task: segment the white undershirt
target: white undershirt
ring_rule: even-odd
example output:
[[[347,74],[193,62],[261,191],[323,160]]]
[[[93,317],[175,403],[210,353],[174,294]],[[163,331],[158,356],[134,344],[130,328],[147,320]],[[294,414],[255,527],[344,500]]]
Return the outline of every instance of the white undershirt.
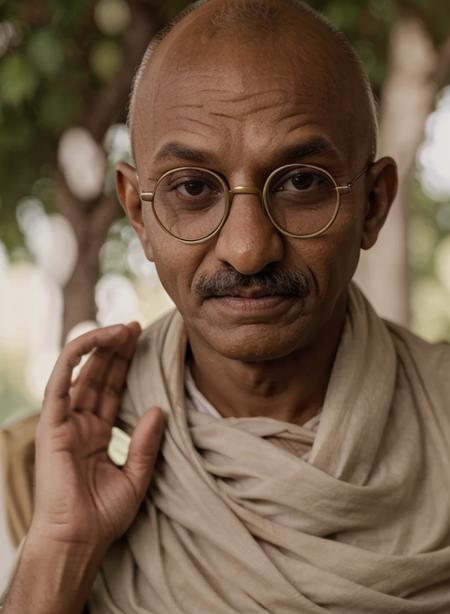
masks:
[[[186,400],[189,409],[193,409],[201,413],[212,416],[216,418],[223,418],[217,410],[204,396],[200,391],[197,386],[192,375],[192,373],[188,365],[186,363],[185,374],[185,380]],[[302,428],[309,430],[316,434],[319,426],[321,414],[320,413],[314,416],[303,425]],[[303,460],[308,461],[310,454],[310,450],[302,456]]]

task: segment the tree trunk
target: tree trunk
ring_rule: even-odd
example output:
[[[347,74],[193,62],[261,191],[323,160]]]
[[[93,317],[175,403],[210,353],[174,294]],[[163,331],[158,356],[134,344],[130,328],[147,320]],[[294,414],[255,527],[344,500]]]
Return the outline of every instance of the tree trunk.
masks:
[[[106,240],[109,229],[117,214],[118,207],[113,197],[103,195],[88,205],[78,199],[70,192],[61,175],[60,179],[59,202],[59,208],[68,219],[75,233],[78,251],[76,263],[71,277],[63,289],[64,305],[62,339],[63,343],[71,329],[77,324],[84,321],[96,321],[97,308],[95,301],[95,287],[100,275],[99,252]]]
[[[410,320],[409,282],[410,276],[408,250],[408,208],[409,186],[418,148],[423,140],[426,119],[433,109],[439,85],[434,78],[437,62],[437,56],[428,33],[420,19],[406,14],[391,29],[388,73],[382,96],[381,107],[380,154],[393,156],[397,161],[399,173],[399,192],[384,228],[375,247],[369,252],[363,252],[356,279],[380,315],[407,326]]]
[[[108,231],[117,214],[115,198],[102,195],[88,203],[81,200],[71,193],[60,170],[58,181],[59,188],[58,208],[68,219],[74,231],[78,247],[78,258],[72,275],[64,290],[63,342],[69,331],[79,322],[96,320],[95,288],[99,277],[99,252],[106,239]],[[153,35],[163,26],[161,9],[163,5],[162,0],[129,0],[131,19],[123,44],[124,60],[121,69],[108,86],[99,92],[94,92],[87,102],[85,113],[79,122],[89,133],[96,143],[101,146],[108,128],[125,114],[129,92],[134,74]]]

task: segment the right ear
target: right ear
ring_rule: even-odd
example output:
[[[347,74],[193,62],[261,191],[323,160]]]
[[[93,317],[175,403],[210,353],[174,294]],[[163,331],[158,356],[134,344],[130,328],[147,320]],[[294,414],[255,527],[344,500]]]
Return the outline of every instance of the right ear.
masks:
[[[140,196],[140,189],[136,169],[130,165],[124,162],[119,162],[116,167],[116,189],[119,201],[130,223],[136,232],[144,249],[146,255],[149,260],[153,261],[153,251],[148,230],[145,224],[142,208],[142,202]]]

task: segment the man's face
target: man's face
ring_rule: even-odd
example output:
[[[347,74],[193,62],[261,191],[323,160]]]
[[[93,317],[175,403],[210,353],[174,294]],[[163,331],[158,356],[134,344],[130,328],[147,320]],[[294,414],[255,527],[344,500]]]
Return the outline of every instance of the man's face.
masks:
[[[348,109],[337,88],[335,74],[317,68],[309,55],[302,59],[279,41],[233,45],[229,40],[212,42],[206,56],[185,49],[172,51],[169,59],[155,61],[148,83],[149,101],[141,104],[136,155],[141,191],[152,191],[157,178],[170,169],[182,166],[201,166],[214,170],[226,177],[230,186],[254,186],[261,189],[268,174],[277,167],[293,162],[313,164],[328,169],[339,185],[346,184],[366,166],[368,159],[353,144]],[[143,203],[143,225],[138,229],[147,257],[155,262],[161,281],[183,316],[190,340],[224,356],[242,361],[269,360],[284,356],[326,337],[341,318],[348,285],[356,267],[361,246],[366,201],[363,177],[355,186],[351,194],[343,196],[338,218],[322,236],[309,239],[293,239],[280,234],[268,219],[259,196],[252,194],[235,194],[227,221],[217,236],[203,244],[186,245],[166,233],[156,221],[149,203]],[[284,294],[286,288],[281,283],[279,295],[265,296],[267,271],[306,281],[306,290]],[[223,278],[234,285],[227,296],[216,296],[214,289]],[[251,290],[242,288],[242,278],[251,279]],[[324,147],[307,149],[314,142],[321,142]],[[291,158],[294,148],[299,150],[297,157]]]

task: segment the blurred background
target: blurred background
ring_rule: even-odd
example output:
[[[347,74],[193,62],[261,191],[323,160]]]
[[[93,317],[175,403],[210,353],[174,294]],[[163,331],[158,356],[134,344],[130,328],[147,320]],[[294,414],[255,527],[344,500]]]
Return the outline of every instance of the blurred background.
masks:
[[[146,261],[134,233],[123,218],[114,194],[114,163],[129,156],[129,139],[125,123],[130,83],[151,36],[190,2],[143,0],[0,0],[0,424],[38,409],[47,378],[63,341],[93,327],[138,319],[144,326],[171,307],[171,302],[160,286],[153,266]],[[381,123],[380,155],[391,154],[399,163],[401,190],[379,245],[362,260],[357,279],[382,315],[408,326],[429,340],[450,340],[450,13],[447,2],[440,0],[310,0],[312,6],[319,9],[349,37],[367,67],[379,104]]]

